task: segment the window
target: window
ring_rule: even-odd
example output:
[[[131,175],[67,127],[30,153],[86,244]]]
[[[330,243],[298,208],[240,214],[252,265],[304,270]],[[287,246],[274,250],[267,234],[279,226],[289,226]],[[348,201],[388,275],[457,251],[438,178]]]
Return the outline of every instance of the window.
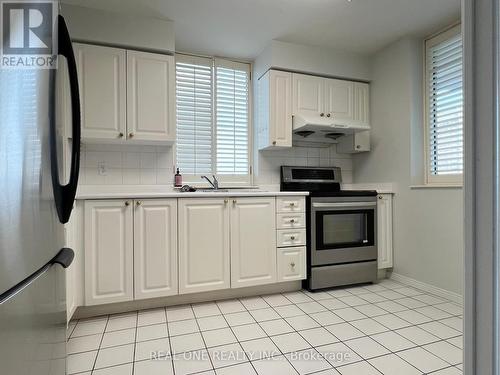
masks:
[[[250,120],[249,116],[250,90],[250,65],[231,61],[178,54],[176,60],[177,129],[176,162],[187,182],[202,183],[200,176],[216,174],[221,183],[228,185],[247,185],[251,184],[250,173]]]
[[[463,165],[463,73],[462,42],[460,26],[456,26],[430,39],[425,42],[426,61],[425,78],[425,92],[426,122],[425,135],[426,175],[428,184],[458,184],[462,183]]]

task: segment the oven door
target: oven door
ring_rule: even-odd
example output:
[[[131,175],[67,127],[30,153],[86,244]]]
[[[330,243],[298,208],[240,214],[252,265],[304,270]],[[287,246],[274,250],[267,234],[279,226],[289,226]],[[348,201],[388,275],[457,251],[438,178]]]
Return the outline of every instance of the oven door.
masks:
[[[311,198],[311,262],[314,266],[365,261],[377,259],[377,244],[376,203],[374,197],[357,197],[355,202],[352,198],[344,197],[334,198]]]

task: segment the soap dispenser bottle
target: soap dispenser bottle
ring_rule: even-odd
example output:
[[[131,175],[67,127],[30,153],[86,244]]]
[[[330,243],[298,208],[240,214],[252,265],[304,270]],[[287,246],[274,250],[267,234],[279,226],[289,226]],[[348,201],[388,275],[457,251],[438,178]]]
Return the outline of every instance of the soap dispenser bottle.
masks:
[[[182,175],[180,173],[179,168],[177,168],[174,180],[174,187],[182,187]]]

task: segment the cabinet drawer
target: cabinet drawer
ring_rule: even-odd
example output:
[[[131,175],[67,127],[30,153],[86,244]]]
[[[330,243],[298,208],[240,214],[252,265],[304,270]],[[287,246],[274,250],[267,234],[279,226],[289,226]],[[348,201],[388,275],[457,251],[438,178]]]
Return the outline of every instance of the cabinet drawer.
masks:
[[[305,212],[305,197],[288,197],[277,197],[277,212],[280,213],[301,212]]]
[[[278,253],[277,255],[278,267],[278,281],[282,281],[301,280],[306,278],[306,247],[292,247],[288,248],[277,249]]]
[[[305,213],[283,213],[281,214],[277,214],[277,229],[284,229],[305,228],[306,225]]]
[[[277,247],[301,246],[306,245],[306,229],[305,228],[301,229],[291,229],[277,230]]]

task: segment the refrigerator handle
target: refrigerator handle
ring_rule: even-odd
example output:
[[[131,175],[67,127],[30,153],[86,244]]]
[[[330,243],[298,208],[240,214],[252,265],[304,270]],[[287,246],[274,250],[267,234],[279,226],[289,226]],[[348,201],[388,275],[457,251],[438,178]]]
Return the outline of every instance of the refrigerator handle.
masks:
[[[70,266],[74,258],[74,251],[69,248],[62,248],[58,253],[58,254],[47,263],[39,269],[16,285],[11,288],[0,295],[0,306],[6,302],[14,297],[35,282],[39,278],[49,270],[52,266],[56,264],[61,265],[64,269]]]
[[[71,101],[72,123],[72,145],[71,166],[69,180],[66,185],[61,185],[59,177],[59,170],[57,158],[55,135],[54,128],[53,131],[51,146],[52,172],[52,179],[54,191],[54,197],[59,219],[61,223],[67,223],[70,217],[76,195],[80,164],[81,123],[79,89],[76,62],[71,40],[69,34],[64,18],[58,14],[58,54],[66,57],[69,77]],[[51,121],[55,128],[55,79],[53,78],[51,94]]]

